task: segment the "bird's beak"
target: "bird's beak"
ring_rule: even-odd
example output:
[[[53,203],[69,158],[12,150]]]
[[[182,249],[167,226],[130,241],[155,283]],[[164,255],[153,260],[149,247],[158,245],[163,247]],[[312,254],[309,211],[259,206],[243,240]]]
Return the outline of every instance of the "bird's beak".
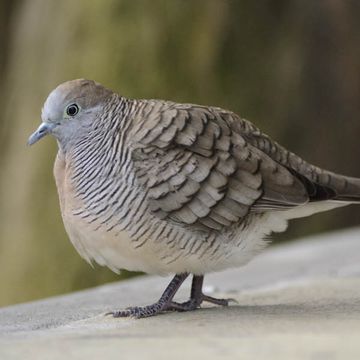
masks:
[[[29,138],[27,143],[29,146],[32,145],[38,141],[42,138],[50,133],[55,126],[55,124],[53,123],[47,123],[43,122],[38,128]]]

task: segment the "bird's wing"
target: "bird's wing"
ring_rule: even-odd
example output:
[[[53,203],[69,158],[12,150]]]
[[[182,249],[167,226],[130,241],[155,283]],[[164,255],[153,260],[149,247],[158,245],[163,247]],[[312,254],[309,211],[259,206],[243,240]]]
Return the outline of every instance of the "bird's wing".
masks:
[[[286,168],[274,160],[259,148],[251,144],[234,125],[238,122],[249,123],[232,113],[216,108],[210,108],[193,105],[166,103],[162,106],[157,105],[135,125],[131,144],[137,179],[147,192],[152,211],[161,218],[167,218],[183,224],[201,224],[209,228],[218,230],[239,222],[251,211],[265,211],[277,209],[286,209],[308,202],[308,196],[305,188],[301,181]]]

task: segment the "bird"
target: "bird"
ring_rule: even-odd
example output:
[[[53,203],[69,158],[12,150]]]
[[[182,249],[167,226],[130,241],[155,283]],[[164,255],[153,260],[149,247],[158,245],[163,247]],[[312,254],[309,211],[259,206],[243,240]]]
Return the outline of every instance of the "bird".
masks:
[[[337,174],[312,165],[274,141],[249,121],[230,111],[217,107],[150,99],[133,99],[122,96],[92,80],[76,79],[61,84],[50,93],[42,109],[40,127],[29,137],[28,144],[32,145],[45,136],[52,135],[58,143],[58,151],[54,166],[54,174],[63,222],[70,240],[81,256],[90,263],[95,262],[116,272],[124,269],[159,275],[173,275],[172,279],[158,301],[146,306],[135,306],[110,312],[115,317],[143,318],[173,311],[185,312],[197,309],[205,302],[226,307],[232,299],[220,299],[208,296],[202,292],[204,276],[209,273],[245,265],[269,244],[270,233],[285,231],[289,220],[351,204],[360,203],[360,179]],[[190,275],[192,279],[189,301],[174,302],[175,293]]]

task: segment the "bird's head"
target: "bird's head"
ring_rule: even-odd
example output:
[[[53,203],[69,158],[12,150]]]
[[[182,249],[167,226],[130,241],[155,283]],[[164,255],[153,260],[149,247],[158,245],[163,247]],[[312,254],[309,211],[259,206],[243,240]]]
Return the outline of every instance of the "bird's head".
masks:
[[[106,101],[112,96],[113,92],[105,88],[101,85],[91,80],[79,79],[63,83],[53,90],[45,101],[41,115],[42,123],[34,133],[28,138],[28,145],[32,145],[45,136],[49,134],[55,136],[60,143],[65,144],[70,141],[76,135],[85,128],[89,128],[89,125],[101,114]]]

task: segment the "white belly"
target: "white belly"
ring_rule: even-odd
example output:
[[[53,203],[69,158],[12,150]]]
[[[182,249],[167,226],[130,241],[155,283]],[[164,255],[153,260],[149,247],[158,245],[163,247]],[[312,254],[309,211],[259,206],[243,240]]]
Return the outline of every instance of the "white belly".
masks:
[[[273,231],[282,231],[286,229],[286,221],[270,213],[250,223],[246,229],[234,234],[231,238],[226,235],[218,235],[209,251],[205,251],[208,246],[200,243],[202,239],[195,236],[189,243],[195,242],[194,250],[201,246],[198,251],[191,253],[181,247],[181,243],[171,247],[166,244],[167,238],[158,238],[148,239],[143,246],[137,247],[138,242],[134,243],[126,231],[118,232],[114,231],[106,232],[95,224],[90,226],[86,222],[80,223],[78,218],[64,219],[65,226],[72,243],[82,257],[90,263],[94,261],[101,265],[106,266],[116,272],[122,269],[162,275],[187,272],[200,275],[205,273],[223,270],[232,267],[236,267],[246,264],[269,243],[263,239]],[[211,254],[216,247],[216,254]]]

